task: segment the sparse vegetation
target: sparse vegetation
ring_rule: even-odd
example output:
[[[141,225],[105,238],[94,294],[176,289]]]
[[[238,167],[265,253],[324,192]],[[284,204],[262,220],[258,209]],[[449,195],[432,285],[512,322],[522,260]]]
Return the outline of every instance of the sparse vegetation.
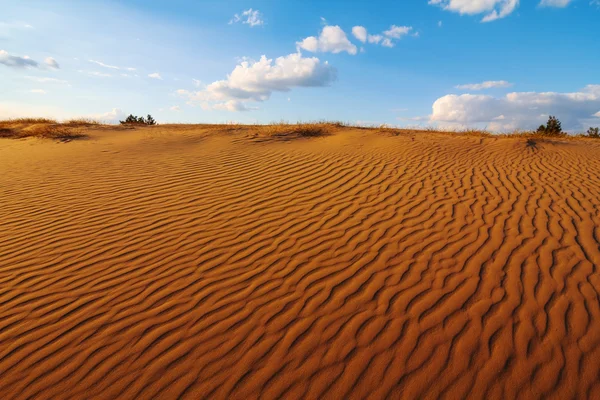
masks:
[[[587,136],[591,138],[600,138],[600,128],[596,127],[590,127],[587,132]]]
[[[75,119],[71,119],[64,122],[63,124],[75,126],[96,125],[100,125],[100,122],[92,119],[86,118],[79,118]]]
[[[131,114],[124,120],[126,121],[120,121],[119,120],[120,124],[127,125],[155,125],[157,124],[154,118],[153,118],[149,113],[145,119],[142,115],[142,117],[138,117]]]
[[[562,128],[561,122],[554,116],[550,116],[546,125],[542,125],[538,128],[537,133],[544,136],[557,136],[564,135]]]
[[[74,120],[63,123],[59,123],[54,120],[43,118],[21,118],[1,121],[0,122],[0,138],[8,138],[17,139],[31,137],[46,138],[64,141],[69,141],[75,139],[82,138],[86,136],[80,129],[82,126],[86,126],[92,124],[92,122],[83,122],[80,120]]]

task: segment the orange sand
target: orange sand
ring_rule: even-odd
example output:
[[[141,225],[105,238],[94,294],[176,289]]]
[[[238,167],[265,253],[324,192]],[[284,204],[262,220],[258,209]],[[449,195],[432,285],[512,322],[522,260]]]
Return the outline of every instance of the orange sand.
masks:
[[[0,140],[0,391],[2,399],[140,399],[363,398],[600,398],[600,140],[537,140],[464,137],[435,134],[388,136],[365,130],[341,129],[331,136],[290,140],[258,140],[242,130],[223,131],[199,126],[160,127],[131,130],[93,129],[90,139],[61,143],[42,139]]]

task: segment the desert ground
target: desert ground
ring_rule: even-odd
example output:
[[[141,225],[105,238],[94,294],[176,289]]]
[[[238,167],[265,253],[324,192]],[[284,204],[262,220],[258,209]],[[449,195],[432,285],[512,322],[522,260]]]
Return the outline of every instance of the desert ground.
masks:
[[[153,127],[79,126],[82,138],[59,140],[38,138],[0,139],[0,391],[2,399],[276,399],[395,399],[600,398],[600,139],[502,137],[335,127],[322,134],[297,134],[245,126],[161,125]]]

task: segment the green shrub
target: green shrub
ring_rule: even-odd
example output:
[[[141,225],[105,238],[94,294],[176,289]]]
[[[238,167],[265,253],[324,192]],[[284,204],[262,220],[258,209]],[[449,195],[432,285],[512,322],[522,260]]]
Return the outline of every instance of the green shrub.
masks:
[[[120,121],[121,124],[145,125],[155,125],[157,124],[153,117],[149,114],[148,114],[147,118],[134,116],[135,115],[130,114],[125,120],[126,121]]]
[[[590,127],[587,132],[588,137],[595,138],[600,138],[600,129],[597,127]]]
[[[540,134],[547,136],[557,136],[563,134],[561,122],[554,116],[550,116],[546,125],[540,125],[537,131]]]

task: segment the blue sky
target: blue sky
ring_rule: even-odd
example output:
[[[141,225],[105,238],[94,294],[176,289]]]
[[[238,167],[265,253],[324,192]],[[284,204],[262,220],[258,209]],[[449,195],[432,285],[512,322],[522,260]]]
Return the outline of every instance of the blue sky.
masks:
[[[93,117],[113,122],[124,114],[152,114],[160,122],[224,122],[265,123],[276,121],[340,120],[353,123],[446,127],[456,129],[475,127],[501,131],[535,128],[551,114],[556,114],[568,129],[578,132],[600,124],[600,2],[591,0],[421,0],[378,2],[338,1],[194,1],[188,0],[58,1],[0,0],[0,118],[23,116]]]

